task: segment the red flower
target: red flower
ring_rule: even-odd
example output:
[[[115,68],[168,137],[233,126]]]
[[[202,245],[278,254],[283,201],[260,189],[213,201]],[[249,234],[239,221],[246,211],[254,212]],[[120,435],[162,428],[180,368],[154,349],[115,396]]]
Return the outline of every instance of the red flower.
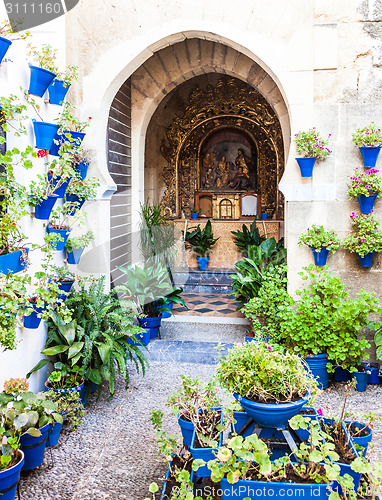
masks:
[[[47,151],[45,150],[40,150],[37,152],[37,156],[40,158],[42,158],[46,156],[47,155]]]
[[[93,119],[91,118],[93,117],[88,117],[89,120]]]

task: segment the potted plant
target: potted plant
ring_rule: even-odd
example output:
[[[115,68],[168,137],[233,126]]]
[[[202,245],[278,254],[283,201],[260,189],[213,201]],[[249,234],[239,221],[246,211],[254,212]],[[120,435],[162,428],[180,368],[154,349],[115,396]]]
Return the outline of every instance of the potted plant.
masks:
[[[43,175],[37,174],[38,181],[32,181],[29,188],[28,201],[30,205],[35,207],[35,218],[41,220],[48,220],[54,205],[59,196],[54,193],[55,187],[52,181],[52,177],[48,178],[47,174]]]
[[[359,364],[351,374],[352,378],[355,379],[356,383],[355,388],[358,392],[365,392],[366,390],[369,377],[370,373],[366,366],[360,365]]]
[[[17,317],[23,310],[26,302],[25,298],[27,282],[27,277],[24,275],[20,275],[9,273],[6,275],[0,275],[0,345],[4,351],[7,350],[13,350],[17,348],[16,339],[16,326],[18,326]]]
[[[69,158],[71,162],[72,166],[78,177],[82,180],[86,178],[89,166],[92,161],[93,155],[91,151],[87,149],[81,148],[83,147],[79,147],[74,150],[69,152]]]
[[[362,173],[356,168],[352,176],[348,185],[348,191],[349,199],[357,198],[362,213],[371,213],[375,201],[378,196],[382,196],[381,189],[382,185],[382,181],[378,174],[379,170],[373,168],[369,169]]]
[[[49,99],[50,104],[58,105],[62,105],[68,91],[73,81],[78,79],[78,66],[68,66],[64,72],[58,72],[55,78],[52,82],[48,87]]]
[[[213,252],[211,249],[216,243],[220,239],[213,237],[211,221],[209,219],[205,225],[202,230],[199,224],[196,228],[191,228],[186,232],[185,236],[185,240],[186,244],[190,251],[195,252],[197,261],[198,262],[199,270],[203,271],[207,268],[209,260],[209,254]]]
[[[57,68],[55,64],[56,54],[56,50],[47,44],[43,44],[40,51],[38,50],[30,44],[28,46],[30,50],[29,55],[33,58],[37,65],[30,65],[31,72],[28,93],[41,97],[42,97],[55,77],[57,72]]]
[[[81,121],[74,113],[76,108],[67,101],[63,105],[63,109],[60,115],[56,120],[56,121],[60,127],[59,131],[54,139],[54,143],[50,150],[50,155],[59,156],[64,153],[72,151],[80,146],[85,136],[85,130],[90,124],[91,117],[83,121]]]
[[[69,317],[62,316],[61,312],[54,311],[48,323],[48,336],[43,353],[53,357],[52,362],[59,362],[81,374],[85,381],[98,385],[104,380],[108,381],[110,398],[114,395],[116,374],[117,370],[125,378],[127,388],[129,382],[128,361],[134,360],[136,369],[141,369],[144,374],[147,363],[145,355],[138,346],[129,344],[127,339],[135,339],[135,333],[142,333],[142,329],[134,325],[132,321],[132,312],[122,307],[114,292],[110,293],[104,293],[105,276],[98,279],[78,279],[79,290],[71,293],[65,303],[65,310]],[[28,374],[27,376],[49,363],[49,359],[42,359]]]
[[[375,166],[380,149],[382,145],[382,134],[381,130],[376,126],[374,122],[371,122],[371,124],[363,128],[356,129],[352,136],[352,140],[355,145],[358,146],[362,156],[365,168],[370,168],[376,167]]]
[[[248,256],[248,246],[258,246],[266,239],[265,236],[260,236],[259,230],[256,225],[256,221],[253,221],[249,228],[244,224],[242,226],[242,230],[235,231],[231,231],[232,236],[233,234],[235,244],[238,248],[240,252],[244,253],[244,256]]]
[[[128,308],[132,308],[137,315],[139,325],[144,328],[150,328],[150,338],[153,339],[158,336],[162,317],[162,312],[166,310],[167,295],[173,292],[173,286],[171,282],[167,268],[163,265],[144,266],[146,267],[132,266],[125,268],[118,266],[117,267],[125,276],[125,282],[119,285],[114,290],[122,295],[122,299]]]
[[[12,43],[12,41],[20,39],[25,39],[30,36],[30,32],[20,33],[18,31],[16,35],[16,30],[13,28],[8,20],[0,21],[0,65],[9,48]],[[17,23],[13,26],[16,28],[21,23]]]
[[[301,409],[311,398],[316,391],[317,384],[312,375],[306,371],[302,360],[298,355],[284,350],[281,346],[277,347],[259,343],[253,342],[235,346],[225,358],[221,360],[217,370],[217,377],[222,387],[233,394],[245,410],[260,427],[283,428],[287,425],[289,419],[298,414]]]
[[[328,139],[323,139],[320,133],[314,127],[306,131],[301,131],[294,135],[296,151],[297,154],[302,156],[302,158],[296,158],[296,160],[299,165],[302,177],[311,177],[316,160],[319,161],[324,160],[332,151],[327,147],[331,136],[329,133]]]
[[[95,237],[93,231],[89,230],[88,231],[78,236],[69,237],[66,242],[65,247],[66,248],[67,260],[69,264],[78,264],[85,248],[93,241]]]
[[[194,208],[191,209],[191,219],[198,219],[201,212],[200,209],[198,209],[194,207]]]
[[[322,225],[313,224],[311,228],[308,228],[307,233],[299,237],[299,246],[305,245],[309,246],[314,258],[315,266],[325,266],[329,251],[336,252],[340,246],[340,241],[335,231],[333,230],[326,231]]]
[[[57,194],[58,198],[64,198],[66,192],[69,184],[72,178],[75,177],[75,172],[70,161],[69,162],[65,155],[57,160],[53,160],[48,166],[47,178],[53,189],[53,194]]]
[[[80,177],[74,176],[71,180],[67,188],[66,193],[65,200],[73,205],[72,206],[71,215],[74,215],[82,207],[85,202],[96,197],[96,190],[99,185],[99,180],[95,177],[85,179],[81,181]]]
[[[303,268],[303,272],[299,273],[307,284],[304,289],[296,292],[299,297],[291,306],[282,309],[284,319],[280,324],[280,336],[287,347],[293,350],[306,360],[311,370],[317,377],[322,388],[326,388],[328,384],[328,371],[334,371],[335,366],[341,366],[352,371],[355,364],[368,357],[366,350],[370,345],[360,330],[369,323],[369,315],[379,311],[379,301],[375,293],[371,293],[361,290],[355,299],[349,299],[349,295],[346,291],[346,285],[326,267],[316,267],[312,264]],[[327,362],[332,360],[333,364]]]
[[[356,230],[353,232],[348,234],[343,241],[343,246],[351,252],[359,254],[358,255],[361,267],[371,267],[373,259],[374,253],[382,251],[382,232],[378,229],[379,223],[373,215],[374,211],[372,210],[370,214],[358,214],[353,211],[350,217],[352,227]]]
[[[178,304],[188,309],[186,304],[184,300],[182,299],[181,294],[183,292],[183,288],[175,288],[168,294],[167,294],[165,298],[166,300],[165,304],[161,307],[161,314],[162,318],[167,318],[171,317],[172,313],[173,306],[174,304]]]

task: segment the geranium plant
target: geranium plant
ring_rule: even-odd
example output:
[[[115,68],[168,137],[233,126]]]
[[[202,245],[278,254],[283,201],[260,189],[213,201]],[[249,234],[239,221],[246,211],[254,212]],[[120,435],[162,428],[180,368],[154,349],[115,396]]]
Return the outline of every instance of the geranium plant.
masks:
[[[306,234],[301,235],[299,239],[299,246],[302,246],[304,244],[317,250],[319,250],[322,248],[326,248],[334,253],[337,251],[340,246],[340,241],[335,231],[333,230],[325,230],[322,225],[313,224],[307,231]]]
[[[359,147],[378,147],[382,146],[382,134],[381,129],[376,126],[373,121],[371,124],[363,128],[359,128],[354,132],[352,136],[352,140],[355,145]]]
[[[343,246],[351,252],[359,254],[362,257],[369,253],[382,251],[382,232],[379,228],[379,223],[375,218],[373,209],[370,214],[363,214],[352,212],[351,217],[351,224],[355,231],[347,235],[343,241]]]
[[[54,73],[57,73],[58,70],[56,66],[56,54],[57,50],[52,48],[52,46],[48,44],[43,44],[40,50],[30,44],[27,44],[30,50],[28,55],[31,56],[38,67],[45,69]]]
[[[305,358],[309,355],[326,353],[333,364],[328,364],[328,370],[332,371],[336,365],[348,368],[360,363],[363,358],[368,359],[367,349],[371,346],[361,332],[362,328],[368,324],[370,315],[380,311],[379,302],[375,292],[371,293],[362,290],[357,294],[357,298],[351,299],[346,291],[346,285],[325,266],[321,267],[311,265],[304,268],[300,275],[306,283],[305,289],[296,291],[300,298],[290,307],[282,307],[280,312],[285,316],[280,325],[280,334],[286,346]]]
[[[90,124],[91,117],[83,121],[80,120],[74,113],[76,109],[70,102],[66,101],[63,106],[62,111],[59,117],[54,120],[60,125],[60,129],[63,133],[65,131],[80,132],[84,132],[85,130]],[[70,134],[65,134],[66,139],[70,142]]]
[[[4,20],[0,21],[0,36],[9,40],[13,41],[22,39],[24,40],[31,36],[31,34],[29,31],[21,32],[17,31],[17,28],[22,26],[24,20],[20,19],[19,21],[13,21],[13,28],[9,20]]]
[[[301,156],[306,158],[309,157],[316,157],[317,161],[325,159],[332,151],[327,147],[331,136],[329,133],[328,139],[324,139],[318,131],[314,127],[306,131],[301,131],[297,133],[294,137],[296,149],[296,153]]]
[[[72,83],[73,81],[78,79],[78,66],[74,66],[72,65],[67,67],[65,71],[56,73],[56,76],[55,80],[64,82],[63,83],[64,87],[66,87]]]
[[[382,196],[382,178],[378,174],[379,170],[372,168],[365,171],[361,173],[360,169],[357,167],[354,171],[353,176],[350,177],[350,181],[348,184],[348,191],[349,199],[354,199],[361,195],[368,196],[374,194],[378,194],[378,197]]]
[[[99,180],[95,177],[87,178],[83,180],[77,176],[73,176],[68,186],[66,191],[66,195],[74,195],[81,199],[87,201],[96,197],[97,189],[100,185]]]
[[[317,384],[311,373],[306,370],[300,357],[296,354],[286,351],[281,347],[276,347],[260,342],[251,342],[243,345],[237,344],[221,362],[217,370],[217,377],[222,387],[230,392],[238,394],[247,399],[262,403],[286,403],[306,396],[307,392],[316,393]]]

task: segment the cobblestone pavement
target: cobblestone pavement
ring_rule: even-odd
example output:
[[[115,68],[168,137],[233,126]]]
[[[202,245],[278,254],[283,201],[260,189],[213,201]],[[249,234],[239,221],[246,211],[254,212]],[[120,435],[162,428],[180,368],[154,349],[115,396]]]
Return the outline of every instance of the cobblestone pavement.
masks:
[[[59,444],[46,453],[43,465],[34,471],[23,473],[20,485],[20,500],[43,500],[47,499],[68,500],[99,500],[103,499],[122,500],[143,500],[148,495],[148,485],[153,481],[159,482],[164,476],[167,467],[158,455],[154,434],[149,418],[152,408],[164,408],[167,397],[178,387],[180,374],[186,374],[206,381],[215,373],[215,366],[210,364],[189,363],[182,361],[178,362],[151,361],[151,366],[144,378],[132,372],[130,387],[125,392],[123,380],[118,380],[115,396],[109,404],[107,400],[107,390],[103,388],[101,399],[96,403],[94,394],[90,397],[84,422],[75,433],[66,431],[61,435]],[[382,386],[368,386],[366,393],[354,393],[349,400],[348,408],[362,414],[372,410],[382,417],[382,409],[379,404],[382,391]],[[334,414],[338,415],[344,390],[342,384],[336,384],[319,397],[315,406],[320,407],[326,412],[328,407]],[[374,433],[375,457],[381,460],[382,443],[381,424],[377,423]],[[166,422],[167,430],[181,435],[175,417]]]

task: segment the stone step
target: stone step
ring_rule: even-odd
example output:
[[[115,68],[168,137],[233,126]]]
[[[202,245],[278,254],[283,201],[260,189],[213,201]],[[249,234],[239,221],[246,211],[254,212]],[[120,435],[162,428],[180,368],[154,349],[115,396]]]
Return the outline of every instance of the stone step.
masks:
[[[168,320],[162,320],[162,324],[160,331],[162,340],[174,340],[200,342],[211,342],[215,343],[222,342],[228,344],[245,341],[245,331],[249,329],[247,324],[230,324],[218,321],[214,323],[214,319],[210,317],[208,322],[202,322],[182,321],[182,316],[177,316],[176,321]],[[220,320],[223,318],[216,318]]]
[[[231,284],[233,279],[229,276],[234,273],[234,270],[221,268],[210,268],[205,271],[201,271],[196,268],[189,268],[187,269],[174,269],[172,272],[175,284],[182,287],[185,292],[214,293],[230,293],[232,290]]]
[[[149,361],[156,362],[185,363],[213,365],[219,363],[219,352],[224,356],[228,353],[228,349],[233,347],[233,343],[221,343],[219,351],[217,349],[219,342],[207,342],[176,340],[168,340],[156,339],[151,341],[148,346],[149,352],[145,354]]]

